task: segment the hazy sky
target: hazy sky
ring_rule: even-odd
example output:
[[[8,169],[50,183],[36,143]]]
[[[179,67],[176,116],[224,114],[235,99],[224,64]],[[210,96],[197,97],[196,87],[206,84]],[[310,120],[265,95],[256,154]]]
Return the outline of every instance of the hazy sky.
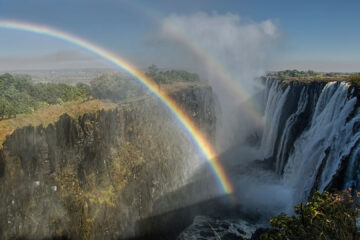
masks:
[[[173,41],[163,37],[163,25],[168,21],[181,21],[182,31],[190,31],[193,37],[200,45],[206,35],[201,31],[194,32],[190,23],[200,14],[205,14],[204,24],[212,24],[217,27],[228,26],[230,30],[235,28],[240,34],[233,35],[242,39],[234,38],[232,44],[226,46],[228,52],[229,46],[235,46],[237,40],[243,44],[250,44],[243,41],[247,36],[246,28],[257,30],[259,24],[270,22],[275,33],[267,34],[268,28],[248,39],[254,39],[263,45],[272,42],[264,49],[257,44],[250,46],[259,48],[256,52],[249,51],[245,54],[259,54],[259,51],[266,51],[269,61],[264,65],[268,70],[290,68],[311,69],[323,71],[360,71],[360,1],[305,1],[233,0],[183,0],[179,1],[165,0],[130,0],[126,1],[118,0],[15,0],[0,0],[0,19],[9,19],[51,26],[76,35],[116,53],[135,63],[140,67],[145,67],[152,63],[167,67],[171,65],[185,67],[190,64],[189,49],[185,51]],[[104,63],[78,48],[58,40],[17,31],[0,29],[0,69],[25,68],[73,67],[77,64],[81,67],[107,66]],[[213,56],[225,55],[217,49]],[[212,17],[220,21],[214,23]],[[235,53],[241,53],[241,47]]]

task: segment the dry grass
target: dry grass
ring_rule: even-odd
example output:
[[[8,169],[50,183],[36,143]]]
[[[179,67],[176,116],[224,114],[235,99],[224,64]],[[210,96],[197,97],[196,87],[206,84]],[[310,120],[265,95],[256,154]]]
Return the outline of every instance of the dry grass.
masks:
[[[56,122],[60,116],[66,113],[67,114],[75,119],[85,113],[94,113],[102,109],[111,109],[116,108],[117,104],[102,101],[97,99],[85,102],[78,101],[74,102],[70,102],[60,105],[52,105],[41,109],[31,114],[20,114],[13,118],[0,121],[0,150],[7,136],[11,135],[15,130],[19,128],[23,128],[27,126],[38,126],[42,125],[45,127],[52,123]]]
[[[205,83],[199,82],[175,82],[177,83],[167,84],[162,84],[160,87],[161,90],[165,90],[164,91],[169,93],[178,91],[183,89],[190,88],[196,88],[209,87],[209,85]]]

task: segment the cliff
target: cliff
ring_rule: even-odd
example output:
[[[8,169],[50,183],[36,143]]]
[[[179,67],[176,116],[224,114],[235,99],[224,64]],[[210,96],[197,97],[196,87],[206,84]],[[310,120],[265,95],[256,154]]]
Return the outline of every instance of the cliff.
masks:
[[[11,135],[16,129],[20,129],[29,126],[39,126],[41,125],[45,127],[52,123],[54,123],[58,120],[60,116],[66,113],[70,115],[72,118],[76,118],[81,115],[87,113],[94,113],[99,110],[104,109],[112,109],[116,107],[116,104],[105,102],[97,99],[83,102],[85,101],[80,101],[70,102],[59,105],[49,105],[48,107],[44,107],[37,111],[31,114],[19,114],[14,118],[5,119],[1,119],[0,124],[0,148],[1,148],[7,136]]]
[[[282,178],[282,183],[294,191],[294,203],[304,200],[315,190],[337,189],[339,190],[351,187],[360,191],[358,169],[359,163],[360,135],[359,131],[360,117],[359,102],[360,104],[359,89],[345,82],[337,81],[328,82],[324,81],[311,81],[307,82],[291,81],[286,82],[267,77],[264,95],[264,116],[266,126],[263,133],[260,150],[263,154],[263,158]]]
[[[52,237],[66,237],[72,239],[109,239],[129,237],[136,235],[134,225],[135,221],[148,217],[153,214],[153,203],[163,195],[187,183],[189,177],[197,161],[201,161],[197,149],[179,124],[157,100],[149,95],[143,98],[125,102],[100,111],[74,115],[64,114],[54,121],[47,124],[22,127],[11,132],[4,142],[0,154],[0,239],[27,237],[32,240]],[[163,87],[191,116],[200,128],[212,139],[215,133],[215,116],[212,91],[206,84],[197,83]]]

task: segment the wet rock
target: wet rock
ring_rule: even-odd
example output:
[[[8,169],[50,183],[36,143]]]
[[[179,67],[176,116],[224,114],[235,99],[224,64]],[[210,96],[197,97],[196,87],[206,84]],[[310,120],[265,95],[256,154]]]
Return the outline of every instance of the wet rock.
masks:
[[[233,240],[249,239],[257,227],[243,220],[219,220],[204,216],[197,216],[194,220],[192,225],[187,228],[178,236],[177,240],[197,240],[205,238],[211,240],[216,240],[220,239],[225,240]]]
[[[84,114],[75,119],[66,114],[62,115],[58,121],[47,126],[30,126],[14,131],[12,135],[7,137],[0,152],[0,239],[18,238],[24,236],[30,239],[42,239],[54,236],[66,236],[70,239],[113,239],[129,237],[137,235],[135,224],[138,219],[142,219],[154,214],[153,203],[169,192],[185,184],[191,172],[186,171],[196,158],[198,150],[174,118],[154,97],[148,97],[134,101],[120,103],[117,109]],[[211,87],[205,85],[193,88],[187,87],[172,91],[169,95],[179,102],[182,108],[189,113],[195,112],[194,121],[211,139],[215,132],[215,117]],[[161,206],[158,211],[167,207],[172,208],[179,203],[172,201]]]

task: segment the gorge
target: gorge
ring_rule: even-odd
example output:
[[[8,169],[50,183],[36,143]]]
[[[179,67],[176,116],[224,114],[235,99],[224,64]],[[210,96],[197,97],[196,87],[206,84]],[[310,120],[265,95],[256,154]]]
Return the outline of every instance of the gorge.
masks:
[[[192,172],[196,170],[197,151],[188,136],[178,126],[176,120],[158,102],[153,96],[149,95],[138,99],[124,101],[106,110],[99,110],[93,113],[86,113],[74,118],[65,113],[56,121],[45,126],[27,126],[16,130],[6,138],[0,151],[0,211],[1,215],[0,234],[1,239],[17,238],[36,239],[54,238],[85,239],[102,239],[125,238],[135,235],[135,221],[181,207],[185,202],[168,203],[154,210],[154,203],[161,197],[188,182]],[[216,118],[214,114],[212,90],[208,85],[199,83],[186,84],[163,90],[169,92],[193,118],[199,127],[212,138],[215,131]]]
[[[262,77],[264,89],[256,95],[263,111],[265,126],[261,129],[251,129],[258,137],[248,142],[233,146],[219,156],[235,188],[232,201],[218,189],[218,185],[211,171],[200,155],[191,139],[178,125],[175,118],[150,94],[109,105],[105,102],[94,110],[76,115],[59,114],[57,120],[46,124],[29,124],[16,129],[4,139],[0,153],[0,211],[1,215],[0,238],[31,239],[64,238],[69,239],[174,239],[201,239],[217,239],[216,234],[223,239],[249,239],[256,229],[266,225],[269,218],[281,212],[291,212],[291,206],[299,202],[304,202],[315,191],[352,189],[359,190],[359,145],[360,141],[359,88],[344,81],[287,81],[271,76]],[[204,134],[215,146],[218,117],[216,97],[208,84],[199,82],[167,84],[162,87],[192,118]]]
[[[200,239],[204,236],[209,236],[205,239],[249,239],[249,233],[255,233],[252,239],[260,239],[255,230],[268,227],[268,219],[283,212],[290,214],[294,213],[292,207],[300,202],[305,203],[310,196],[316,191],[324,191],[335,192],[351,188],[353,192],[359,191],[359,105],[359,90],[358,86],[345,80],[323,79],[294,79],[288,80],[277,77],[269,76],[263,78],[264,90],[256,95],[263,111],[263,116],[265,124],[263,128],[254,130],[258,137],[250,141],[252,151],[244,151],[244,146],[240,145],[235,147],[223,156],[228,173],[232,175],[232,181],[235,185],[235,195],[238,204],[232,212],[237,212],[237,216],[229,214],[228,218],[209,216],[199,216],[195,218],[193,224],[180,235],[179,239]],[[206,226],[210,223],[213,229]],[[243,156],[248,153],[248,157]]]

